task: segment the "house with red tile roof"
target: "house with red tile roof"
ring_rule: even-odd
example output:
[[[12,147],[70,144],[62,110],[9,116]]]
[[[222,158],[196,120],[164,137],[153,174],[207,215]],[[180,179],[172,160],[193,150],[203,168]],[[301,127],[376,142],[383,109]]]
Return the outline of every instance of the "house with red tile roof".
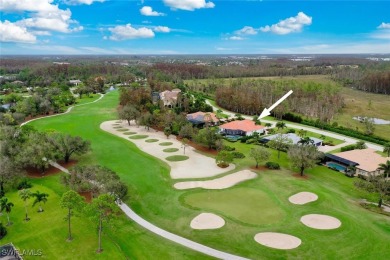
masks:
[[[246,119],[244,120],[238,120],[227,123],[219,126],[220,132],[220,133],[230,135],[245,135],[247,136],[252,135],[256,132],[260,134],[265,132],[266,128],[265,127],[260,125],[256,125],[254,121]]]
[[[219,120],[214,113],[208,112],[203,112],[199,111],[194,113],[189,114],[188,113],[186,117],[188,121],[195,125],[203,125],[207,123],[210,125],[217,125],[219,122]]]

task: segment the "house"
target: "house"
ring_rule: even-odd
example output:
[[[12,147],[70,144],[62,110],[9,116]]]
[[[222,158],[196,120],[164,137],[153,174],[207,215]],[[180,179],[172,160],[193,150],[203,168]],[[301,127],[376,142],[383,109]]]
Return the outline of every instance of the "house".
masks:
[[[69,83],[75,85],[73,86],[77,86],[81,83],[83,82],[81,81],[77,79],[78,80],[69,80]]]
[[[172,107],[176,105],[179,94],[182,91],[179,89],[174,89],[171,91],[167,90],[162,92],[160,92],[159,97],[161,98],[159,99],[163,101],[164,106]]]
[[[198,112],[194,113],[188,114],[187,115],[186,117],[188,121],[195,125],[203,125],[207,123],[210,125],[217,125],[219,122],[219,120],[214,113],[208,112]]]
[[[283,137],[286,137],[291,140],[293,144],[298,144],[301,140],[302,138],[297,135],[293,133],[288,133],[286,134],[282,134]],[[309,137],[309,138],[315,146],[322,146],[322,144],[323,140],[317,138],[311,137]],[[275,134],[275,135],[268,136],[263,138],[262,141],[262,142],[266,143],[278,137],[279,134]]]
[[[232,135],[238,135],[249,136],[255,133],[256,132],[260,134],[264,133],[266,129],[265,127],[260,125],[256,125],[254,121],[246,119],[244,120],[239,120],[230,122],[219,126],[219,129],[221,134]]]
[[[385,161],[390,160],[390,157],[383,157],[379,154],[377,154],[375,150],[370,148],[366,149],[358,149],[332,154],[325,154],[326,165],[331,168],[335,168],[340,171],[344,171],[348,166],[352,166],[356,168],[355,175],[362,177],[369,177],[367,176],[372,175],[376,176],[384,172],[378,169],[379,165],[387,162]]]

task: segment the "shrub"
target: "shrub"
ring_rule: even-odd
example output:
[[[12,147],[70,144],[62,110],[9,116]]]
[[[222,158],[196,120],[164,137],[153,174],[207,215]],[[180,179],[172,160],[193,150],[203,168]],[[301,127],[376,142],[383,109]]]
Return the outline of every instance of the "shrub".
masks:
[[[247,144],[252,144],[257,142],[257,140],[255,139],[250,139],[245,142]]]
[[[264,165],[269,169],[280,169],[280,165],[278,163],[274,162],[268,162]]]
[[[17,184],[17,189],[20,190],[24,189],[28,189],[32,187],[32,184],[30,183],[25,179],[21,181],[20,181],[18,185]]]
[[[246,143],[246,141],[252,138],[252,136],[244,136],[240,139],[241,143]]]
[[[232,154],[234,158],[239,158],[237,159],[245,158],[245,155],[243,153],[239,152],[235,152],[237,151],[230,153]]]
[[[6,227],[3,226],[3,223],[0,222],[0,239],[2,239],[5,235],[6,237],[7,231]]]
[[[288,128],[287,133],[295,133],[297,131],[294,129],[289,129]]]
[[[235,149],[235,147],[233,147],[225,145],[222,150],[229,151],[234,151]]]
[[[357,149],[355,148],[357,147],[353,144],[350,145],[349,145],[342,147],[341,147],[340,151],[341,149],[341,152],[349,151]]]

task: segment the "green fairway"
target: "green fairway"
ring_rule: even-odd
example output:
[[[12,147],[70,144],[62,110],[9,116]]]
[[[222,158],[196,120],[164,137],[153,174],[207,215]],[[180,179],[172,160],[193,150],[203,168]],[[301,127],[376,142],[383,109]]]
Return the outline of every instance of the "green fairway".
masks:
[[[99,126],[104,121],[115,120],[117,115],[118,92],[111,92],[100,101],[93,104],[77,107],[67,114],[35,121],[30,124],[41,130],[55,130],[81,136],[91,142],[92,152],[77,158],[80,164],[98,164],[108,167],[117,173],[129,187],[129,196],[125,200],[136,212],[149,221],[169,231],[220,250],[237,254],[254,259],[330,259],[350,257],[357,259],[385,259],[390,257],[390,249],[386,243],[390,238],[390,222],[389,217],[373,213],[357,205],[360,198],[376,199],[375,196],[369,195],[354,188],[352,179],[323,167],[317,167],[306,172],[308,179],[301,179],[294,177],[285,153],[281,153],[279,161],[274,150],[269,160],[280,163],[282,171],[270,171],[258,170],[258,178],[241,183],[232,188],[220,191],[196,190],[186,191],[176,190],[172,187],[175,182],[170,178],[168,164],[142,152],[130,141],[102,131]],[[205,259],[204,256],[155,236],[124,217],[120,217],[115,223],[115,229],[105,229],[103,248],[107,249],[100,255],[96,255],[94,251],[97,244],[97,234],[87,220],[80,219],[80,227],[87,227],[86,235],[81,240],[81,233],[70,243],[66,243],[66,224],[56,201],[65,189],[59,184],[57,175],[33,181],[41,181],[42,191],[50,192],[49,200],[42,215],[54,212],[58,219],[35,218],[31,221],[40,221],[40,229],[34,230],[27,239],[19,232],[12,232],[18,225],[9,228],[9,233],[2,242],[12,241],[18,247],[31,248],[44,239],[50,241],[50,248],[45,247],[58,255],[49,254],[47,258],[92,259],[100,258],[109,259]],[[301,238],[303,243],[298,249],[284,251],[267,248],[256,243],[253,239],[254,234],[264,231],[287,233]],[[299,222],[301,216],[312,213],[328,214],[341,220],[342,226],[336,230],[323,231],[307,228]],[[192,219],[200,213],[209,211],[223,215],[227,221],[226,225],[218,230],[192,230],[189,225]],[[302,206],[289,204],[288,197],[300,191],[308,191],[316,193],[319,197],[318,201]],[[244,169],[255,165],[254,159],[248,157],[235,161],[237,170]],[[238,143],[227,143],[246,155],[253,146]],[[244,216],[238,216],[241,211],[227,203],[228,199],[215,194],[226,194],[239,208],[243,204],[249,205],[242,212]],[[11,214],[11,219],[23,218],[23,207],[18,205]],[[269,207],[275,209],[279,221],[274,222],[267,216]],[[211,196],[209,204],[200,204],[207,196]],[[115,249],[113,258],[104,254],[111,252]],[[20,203],[14,194],[13,203]],[[265,222],[256,222],[256,216]],[[257,205],[251,212],[250,205]],[[191,200],[194,205],[187,203],[187,199]],[[49,242],[41,245],[48,246]]]
[[[285,214],[271,198],[264,192],[256,189],[244,188],[233,188],[228,190],[218,191],[214,191],[198,193],[194,193],[185,197],[183,201],[190,206],[195,208],[208,210],[219,213],[244,224],[259,225],[274,224],[280,222],[283,218]]]

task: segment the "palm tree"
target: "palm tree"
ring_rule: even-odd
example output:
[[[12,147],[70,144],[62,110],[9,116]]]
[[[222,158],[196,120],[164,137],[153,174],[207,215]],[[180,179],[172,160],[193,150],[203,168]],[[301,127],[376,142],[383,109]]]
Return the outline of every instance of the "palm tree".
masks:
[[[307,132],[308,131],[302,129],[298,131],[298,137],[299,135],[302,139],[305,135],[306,137]]]
[[[301,138],[299,142],[298,140],[298,144],[305,145],[314,145],[314,141],[309,137],[303,137],[305,138]]]
[[[387,157],[390,157],[390,141],[388,144],[387,142],[384,146],[383,152],[386,153],[387,153]]]
[[[35,206],[38,202],[39,204],[39,208],[38,212],[43,212],[42,206],[42,202],[45,203],[47,202],[47,197],[50,195],[45,193],[40,193],[39,191],[35,191],[37,192],[31,194],[31,196],[35,197],[35,199],[32,206]]]
[[[0,202],[1,211],[5,210],[6,214],[7,212],[7,217],[8,221],[7,226],[9,226],[13,224],[10,221],[9,215],[12,209],[12,207],[15,205],[11,202],[8,202],[8,199],[5,197],[3,197]]]
[[[277,126],[278,130],[282,129],[283,130],[286,126],[286,124],[282,121],[280,121],[276,123],[276,128]]]
[[[386,163],[379,164],[378,170],[383,170],[384,174],[384,177],[389,177],[390,173],[390,160],[387,160]]]
[[[26,214],[25,219],[27,221],[31,219],[29,218],[28,217],[27,204],[27,200],[31,197],[31,193],[29,189],[24,189],[19,191],[19,196],[24,202],[25,206],[25,210]]]

